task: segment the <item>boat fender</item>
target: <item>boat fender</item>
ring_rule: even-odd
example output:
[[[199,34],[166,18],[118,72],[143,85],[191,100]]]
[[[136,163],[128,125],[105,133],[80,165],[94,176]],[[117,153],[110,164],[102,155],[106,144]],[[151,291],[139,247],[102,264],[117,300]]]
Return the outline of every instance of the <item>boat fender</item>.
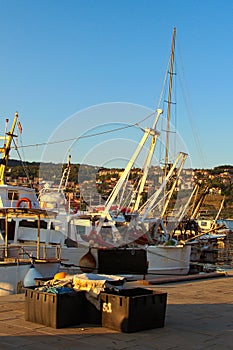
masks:
[[[32,263],[24,278],[23,282],[23,286],[26,287],[31,287],[36,285],[35,280],[37,278],[43,278],[43,277],[35,267]]]
[[[91,252],[91,248],[89,248],[88,252],[83,256],[81,258],[79,262],[79,266],[82,272],[85,273],[90,273],[94,271],[96,267],[96,260],[92,253]]]
[[[32,208],[32,204],[30,200],[31,199],[29,199],[25,197],[21,198],[17,201],[16,206],[16,208],[19,208],[21,204],[21,203],[26,202],[28,206],[29,210],[30,209]]]
[[[67,273],[62,271],[60,272],[59,272],[55,274],[53,279],[56,280],[60,280],[66,278],[67,274]]]

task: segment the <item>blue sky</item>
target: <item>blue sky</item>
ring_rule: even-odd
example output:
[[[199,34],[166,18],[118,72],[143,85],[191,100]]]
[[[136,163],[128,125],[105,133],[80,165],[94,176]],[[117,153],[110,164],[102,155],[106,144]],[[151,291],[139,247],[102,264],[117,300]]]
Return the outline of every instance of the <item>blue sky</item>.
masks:
[[[156,110],[169,55],[173,28],[177,27],[177,80],[184,79],[186,99],[178,98],[177,109],[181,113],[177,117],[177,127],[189,151],[193,167],[201,168],[233,163],[232,153],[233,143],[233,107],[232,90],[233,72],[232,68],[233,54],[233,0],[179,0],[175,1],[137,0],[39,0],[0,0],[0,125],[3,133],[5,117],[13,118],[14,112],[18,110],[23,130],[23,145],[42,143],[58,135],[55,131],[59,129],[59,137],[68,138],[71,133],[73,138],[103,122],[137,123],[139,115],[122,115],[116,120],[112,116],[107,119],[97,115],[90,120],[83,115],[73,124],[64,122],[74,115],[95,105],[119,102],[144,106],[148,110]],[[40,160],[43,155],[43,147],[22,148],[24,160]],[[51,161],[56,159],[57,147],[51,155]],[[81,152],[81,144],[76,147]],[[17,154],[12,154],[12,158],[17,158]],[[118,135],[119,139],[126,136]]]

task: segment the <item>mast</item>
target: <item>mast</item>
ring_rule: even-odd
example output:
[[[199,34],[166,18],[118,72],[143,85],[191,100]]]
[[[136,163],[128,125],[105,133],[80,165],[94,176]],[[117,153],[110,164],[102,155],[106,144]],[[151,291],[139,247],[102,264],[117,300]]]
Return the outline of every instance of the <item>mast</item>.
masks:
[[[165,214],[171,199],[176,187],[181,174],[181,172],[183,168],[185,161],[188,155],[185,153],[183,153],[183,157],[180,165],[177,171],[176,178],[173,182],[172,186],[169,193],[168,192],[168,196],[166,200],[162,211],[161,216],[163,218]]]
[[[180,223],[185,214],[188,207],[193,197],[197,192],[198,188],[198,184],[196,184],[190,196],[183,209],[182,210],[181,214],[179,215],[178,222]]]
[[[133,155],[129,161],[125,169],[114,188],[113,189],[105,204],[105,208],[102,214],[102,217],[105,217],[109,212],[112,205],[117,196],[125,181],[128,175],[139,155],[141,151],[149,136],[150,135],[155,135],[155,131],[149,128],[145,128],[144,134]]]
[[[167,174],[169,170],[168,168],[169,160],[169,137],[170,129],[171,109],[171,105],[172,101],[171,100],[172,96],[173,80],[174,57],[175,51],[175,43],[176,33],[176,29],[175,27],[173,31],[172,42],[172,46],[170,59],[169,72],[170,77],[169,78],[169,88],[168,99],[166,102],[168,103],[167,116],[167,121],[166,138],[166,142],[165,161],[165,169],[164,176],[166,177]]]
[[[69,152],[68,154],[67,165],[63,172],[62,177],[60,181],[59,188],[58,187],[58,192],[62,192],[62,191],[66,190],[69,178],[71,167],[71,156]]]
[[[4,144],[4,147],[0,148],[0,152],[2,153],[2,158],[0,162],[0,185],[4,185],[5,169],[7,165],[9,158],[10,151],[11,147],[11,143],[13,139],[13,137],[15,137],[18,135],[14,135],[14,131],[18,117],[18,113],[16,111],[15,115],[11,128],[11,129],[7,134],[6,132],[7,137],[8,135],[6,144]],[[2,137],[5,139],[6,136]]]
[[[223,208],[223,207],[225,200],[225,195],[221,203],[220,207],[216,216],[214,220],[215,224],[216,223]]]
[[[197,215],[199,211],[202,204],[203,204],[204,200],[207,195],[209,190],[209,186],[206,186],[203,192],[200,197],[198,202],[191,215],[191,218],[189,219],[193,220],[197,218]]]
[[[122,174],[105,203],[104,209],[101,213],[101,218],[100,216],[98,227],[95,229],[98,235],[106,218],[108,220],[108,224],[112,227],[113,239],[116,241],[120,239],[120,235],[117,228],[116,228],[112,218],[110,214],[111,207],[114,201],[115,200],[124,184],[124,183],[128,176],[140,153],[149,136],[151,135],[152,137],[156,134],[155,130],[149,129],[151,128],[146,128],[143,135],[141,140],[136,149],[133,155],[129,161],[125,169]]]
[[[169,140],[171,112],[170,109],[171,109],[171,105],[173,78],[174,55],[175,51],[175,44],[176,28],[174,28],[173,32],[172,43],[172,47],[169,65],[169,71],[170,75],[169,84],[169,88],[168,101],[166,101],[168,104],[167,116],[166,145],[165,162],[164,179],[167,175],[169,170],[168,162],[169,164]],[[143,171],[143,175],[140,181],[140,186],[138,192],[138,193],[134,206],[134,210],[138,210],[140,205],[142,194],[146,181],[149,169],[154,151],[155,148],[158,135],[157,134],[152,137],[150,148],[144,167]],[[157,115],[152,129],[155,130],[158,121],[160,116],[163,112],[161,109],[157,109]]]
[[[142,216],[142,221],[146,219],[147,218],[149,213],[152,209],[153,208],[155,203],[159,196],[162,192],[166,186],[168,182],[173,175],[177,166],[178,162],[179,163],[181,168],[182,168],[185,160],[187,156],[187,154],[183,152],[180,152],[177,157],[174,163],[171,168],[172,169],[169,169],[168,173],[164,179],[163,182],[158,190],[155,192],[154,193],[145,204],[142,209],[144,212]],[[140,208],[139,211],[140,213]]]
[[[134,211],[138,210],[141,202],[142,194],[144,189],[148,174],[155,148],[157,139],[159,135],[160,134],[156,131],[156,127],[160,116],[163,112],[162,109],[157,109],[157,113],[155,121],[153,125],[152,130],[154,130],[154,135],[153,133],[152,138],[148,155],[147,156],[146,161],[144,165],[143,171],[143,175],[140,181],[140,184],[138,192],[134,206]]]

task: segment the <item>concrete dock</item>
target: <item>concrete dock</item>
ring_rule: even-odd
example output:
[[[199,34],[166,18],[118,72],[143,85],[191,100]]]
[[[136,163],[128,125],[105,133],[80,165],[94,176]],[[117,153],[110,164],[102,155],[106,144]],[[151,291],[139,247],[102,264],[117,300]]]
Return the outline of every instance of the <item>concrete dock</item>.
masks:
[[[25,321],[24,316],[24,294],[20,294],[0,297],[0,350],[16,349],[21,350],[40,350],[44,349],[55,350],[75,350],[80,349],[89,350],[93,349],[138,350],[148,350],[152,349],[161,350],[175,350],[180,349],[189,350],[194,349],[229,350],[233,348],[233,271],[231,270],[224,276],[199,280],[185,281],[154,285],[149,287],[168,293],[168,298],[165,327],[133,333],[122,333],[97,326],[84,325],[60,329],[56,329]]]

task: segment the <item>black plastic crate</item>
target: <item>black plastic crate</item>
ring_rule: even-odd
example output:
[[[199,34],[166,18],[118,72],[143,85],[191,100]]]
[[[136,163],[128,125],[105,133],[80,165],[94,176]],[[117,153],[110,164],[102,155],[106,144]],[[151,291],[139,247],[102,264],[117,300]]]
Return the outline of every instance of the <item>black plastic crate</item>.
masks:
[[[41,324],[55,328],[61,328],[79,324],[83,322],[84,316],[84,307],[86,299],[84,292],[73,292],[61,294],[55,294],[43,292],[38,291],[33,288],[25,288],[25,320]]]
[[[134,332],[149,329],[163,327],[165,322],[165,318],[167,299],[167,294],[144,288],[135,288],[118,291],[119,293],[114,292],[106,293],[101,293],[102,309],[102,326],[123,332]]]
[[[100,303],[99,308],[95,307],[97,306],[85,297],[87,296],[84,297],[83,310],[83,316],[82,323],[98,325],[102,326],[101,325],[102,321],[102,317],[101,302]]]
[[[49,278],[36,278],[34,279],[35,283],[36,288],[37,287],[45,285],[48,281],[53,280],[53,277]]]
[[[126,249],[122,248],[123,249],[118,248],[119,249],[98,249],[98,273],[109,274],[141,274],[143,275],[147,273],[148,266],[147,261],[147,257],[146,250],[142,249],[138,249],[128,248]]]

